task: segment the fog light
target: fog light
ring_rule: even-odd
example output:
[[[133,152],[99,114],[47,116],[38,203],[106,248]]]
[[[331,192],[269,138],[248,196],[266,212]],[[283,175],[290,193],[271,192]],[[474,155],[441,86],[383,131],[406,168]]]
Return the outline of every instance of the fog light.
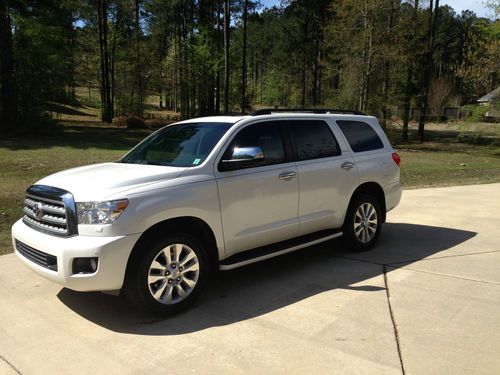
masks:
[[[97,269],[98,265],[98,259],[97,257],[94,257],[90,258],[74,258],[73,261],[73,274],[88,274],[95,273]]]

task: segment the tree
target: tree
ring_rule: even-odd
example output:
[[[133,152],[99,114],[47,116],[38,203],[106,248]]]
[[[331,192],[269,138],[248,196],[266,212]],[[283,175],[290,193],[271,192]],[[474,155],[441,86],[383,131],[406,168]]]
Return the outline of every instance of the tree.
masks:
[[[109,65],[108,36],[108,0],[97,0],[96,3],[98,19],[98,36],[100,52],[100,70],[101,74],[100,78],[101,106],[101,117],[103,122],[111,123],[113,118],[113,104],[111,100],[110,72]]]
[[[230,59],[229,55],[230,49],[230,0],[224,0],[224,84],[224,112],[226,115],[229,111],[230,79]]]
[[[405,50],[407,68],[406,71],[406,79],[403,106],[403,130],[402,137],[404,141],[408,141],[408,129],[410,112],[411,102],[413,95],[414,81],[413,83],[414,73],[414,48],[417,40],[414,27],[412,27],[407,35],[405,39]],[[417,25],[418,16],[419,0],[415,0],[411,12],[411,24]]]
[[[0,84],[1,88],[0,95],[0,131],[8,131],[14,129],[18,120],[17,105],[17,93],[14,75],[12,28],[11,19],[6,0],[0,0]]]
[[[433,10],[433,0],[430,0],[428,21],[429,20],[428,26],[426,51],[422,63],[422,68],[420,108],[418,130],[419,141],[424,142],[424,129],[426,121],[428,106],[428,98],[430,87],[432,73],[433,55],[435,43],[435,36],[438,24],[439,4],[439,0],[435,0],[435,5]]]
[[[246,98],[247,73],[247,64],[246,60],[247,44],[247,27],[248,5],[248,0],[244,0],[243,11],[243,36],[242,59],[242,69],[241,76],[242,74],[241,83],[241,112],[244,113],[247,107]]]

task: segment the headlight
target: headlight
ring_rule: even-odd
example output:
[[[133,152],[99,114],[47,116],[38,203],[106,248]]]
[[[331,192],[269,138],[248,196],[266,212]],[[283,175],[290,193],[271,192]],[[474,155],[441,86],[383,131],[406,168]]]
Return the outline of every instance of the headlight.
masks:
[[[78,224],[109,224],[116,220],[125,210],[128,205],[128,199],[121,200],[98,202],[77,202],[76,205],[77,210]]]

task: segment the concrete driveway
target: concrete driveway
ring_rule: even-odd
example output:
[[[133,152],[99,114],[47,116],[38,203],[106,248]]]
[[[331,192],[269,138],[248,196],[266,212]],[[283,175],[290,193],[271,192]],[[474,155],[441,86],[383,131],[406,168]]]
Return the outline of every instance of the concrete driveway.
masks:
[[[249,373],[382,374],[499,374],[500,367],[500,184],[404,191],[402,204],[389,215],[379,244],[373,252],[358,254],[349,253],[334,241],[275,259],[218,275],[194,309],[175,317],[163,320],[136,312],[123,299],[97,293],[83,294],[60,288],[29,271],[12,255],[0,256],[0,373],[46,374],[193,373],[245,374]]]

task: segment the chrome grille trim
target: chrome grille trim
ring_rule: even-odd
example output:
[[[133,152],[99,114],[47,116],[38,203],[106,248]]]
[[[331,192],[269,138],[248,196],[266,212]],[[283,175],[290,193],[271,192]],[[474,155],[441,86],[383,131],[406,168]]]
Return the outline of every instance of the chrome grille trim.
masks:
[[[46,212],[50,212],[60,214],[64,214],[65,212],[65,208],[63,203],[63,206],[47,203],[43,203],[43,210]],[[34,197],[28,195],[24,202],[25,206],[27,206],[31,208],[38,202],[39,202],[39,197],[38,199]],[[44,199],[44,201],[53,203],[55,202],[51,201]],[[60,204],[63,202],[58,202],[56,203]]]
[[[64,190],[48,186],[40,185],[33,185],[28,189],[23,208],[24,215],[23,222],[34,229],[50,234],[60,236],[68,236],[77,234],[77,227],[76,208],[72,194]]]

